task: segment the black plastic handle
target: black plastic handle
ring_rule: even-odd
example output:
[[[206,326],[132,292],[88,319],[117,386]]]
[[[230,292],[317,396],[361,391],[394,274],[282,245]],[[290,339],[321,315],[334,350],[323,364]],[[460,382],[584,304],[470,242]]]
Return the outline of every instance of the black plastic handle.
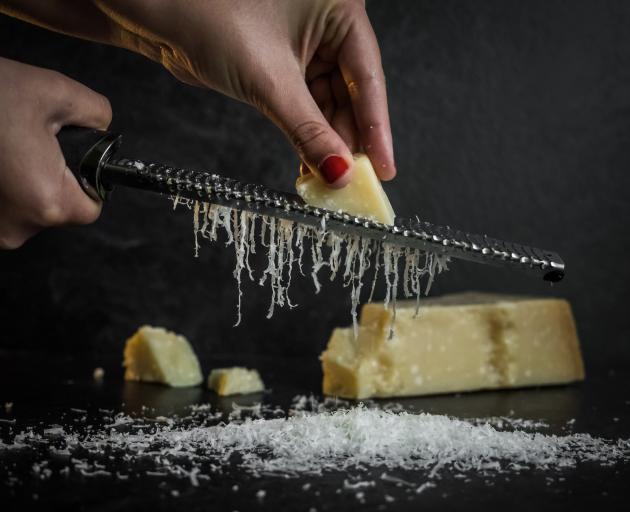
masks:
[[[61,129],[57,135],[58,140],[67,164],[87,194],[95,200],[100,201],[106,200],[112,189],[102,182],[101,177],[102,167],[111,157],[118,148],[122,139],[121,135],[112,132],[73,126],[66,126]]]

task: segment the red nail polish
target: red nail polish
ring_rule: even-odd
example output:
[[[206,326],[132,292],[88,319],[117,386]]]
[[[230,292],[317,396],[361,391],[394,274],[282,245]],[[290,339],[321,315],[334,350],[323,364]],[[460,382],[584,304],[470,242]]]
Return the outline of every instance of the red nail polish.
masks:
[[[346,173],[349,167],[346,161],[341,156],[335,155],[330,155],[319,165],[319,169],[323,177],[327,183],[331,184],[338,180],[342,176]]]

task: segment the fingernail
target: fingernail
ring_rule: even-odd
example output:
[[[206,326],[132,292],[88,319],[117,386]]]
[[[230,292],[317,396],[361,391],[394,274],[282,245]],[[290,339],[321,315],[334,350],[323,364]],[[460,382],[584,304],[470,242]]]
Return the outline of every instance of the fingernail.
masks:
[[[349,167],[346,161],[341,156],[335,155],[330,155],[324,159],[324,161],[319,165],[319,169],[323,177],[327,183],[331,184],[335,182],[347,172]]]

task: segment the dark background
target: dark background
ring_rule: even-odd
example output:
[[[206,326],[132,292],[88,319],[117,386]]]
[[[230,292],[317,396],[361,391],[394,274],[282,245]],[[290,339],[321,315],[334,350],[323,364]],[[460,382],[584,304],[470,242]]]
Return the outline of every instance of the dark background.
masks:
[[[573,305],[589,370],[614,368],[621,359],[628,360],[630,265],[629,205],[630,121],[630,3],[626,1],[373,1],[368,1],[368,11],[380,42],[386,74],[399,177],[386,187],[396,212],[557,251],[567,262],[567,279],[554,287],[520,273],[458,261],[435,284],[433,294],[469,289],[566,297]],[[19,250],[0,253],[0,342],[3,349],[61,353],[122,354],[123,341],[142,323],[160,324],[189,336],[207,369],[216,353],[312,355],[314,364],[333,327],[350,323],[348,291],[329,283],[316,297],[309,279],[294,280],[292,297],[301,307],[277,312],[271,320],[265,320],[270,290],[251,286],[245,288],[242,325],[234,329],[236,290],[232,277],[233,249],[204,244],[199,260],[194,258],[191,213],[181,209],[173,212],[166,198],[119,188],[95,225],[44,231]],[[60,71],[108,96],[115,112],[112,128],[125,134],[124,154],[182,166],[201,168],[291,191],[298,161],[280,132],[254,109],[216,94],[181,84],[158,65],[130,52],[69,38],[0,15],[0,55]]]

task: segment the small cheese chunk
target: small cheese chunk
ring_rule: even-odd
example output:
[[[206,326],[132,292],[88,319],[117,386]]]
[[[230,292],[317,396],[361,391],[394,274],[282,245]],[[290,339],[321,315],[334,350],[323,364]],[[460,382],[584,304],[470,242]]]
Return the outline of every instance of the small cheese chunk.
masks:
[[[357,339],[350,328],[335,329],[321,358],[323,370],[323,390],[325,394],[353,398],[404,396],[567,383],[584,379],[584,370],[574,321],[569,303],[559,299],[539,299],[480,294],[458,294],[421,302],[419,314],[415,317],[415,301],[398,302],[393,335],[390,339],[393,312],[379,304],[368,304],[363,306]]]
[[[159,327],[142,326],[132,337],[127,340],[124,352],[125,379],[132,381],[154,382],[176,387],[194,386],[200,384],[203,378],[198,360],[190,344],[184,337]]]
[[[320,179],[311,173],[299,177],[296,183],[297,192],[307,204],[335,212],[341,210],[352,215],[364,217],[389,225],[394,224],[395,215],[388,198],[367,156],[363,154],[354,154],[353,174],[351,182],[342,189],[333,189],[329,187]]]
[[[223,396],[239,394],[246,394],[260,392],[264,390],[264,385],[258,371],[254,369],[250,370],[242,367],[232,367],[212,370],[208,378],[208,388],[214,390],[218,395]]]

